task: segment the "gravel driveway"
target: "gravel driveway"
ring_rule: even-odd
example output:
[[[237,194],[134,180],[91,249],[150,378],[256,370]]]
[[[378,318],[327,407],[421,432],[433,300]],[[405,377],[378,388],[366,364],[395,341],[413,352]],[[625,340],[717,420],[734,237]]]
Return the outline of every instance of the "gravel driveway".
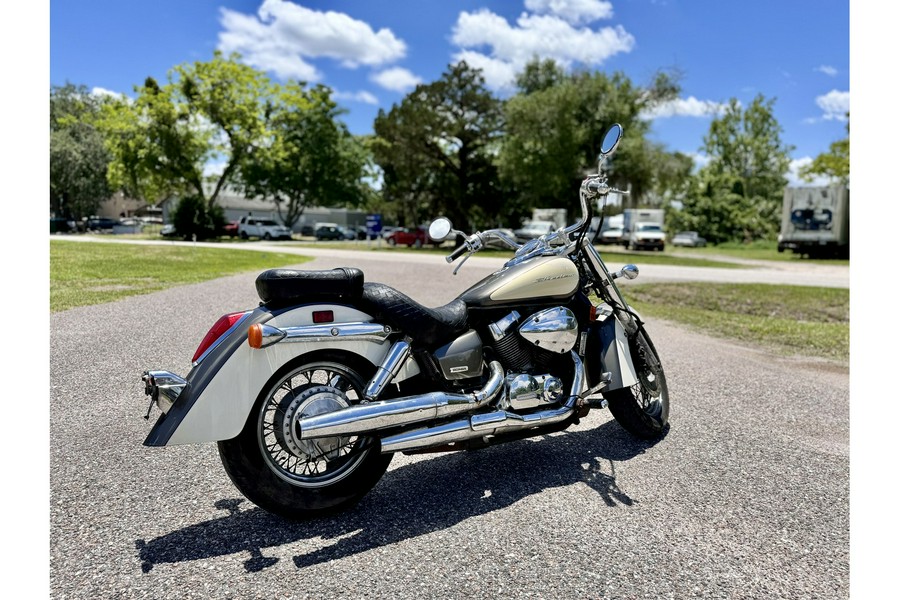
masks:
[[[141,445],[153,422],[146,420],[140,373],[150,367],[185,374],[197,343],[218,315],[256,305],[255,272],[50,315],[50,585],[53,598],[392,598],[846,598],[849,594],[849,389],[847,369],[804,358],[785,359],[653,321],[647,325],[664,361],[672,399],[671,431],[655,445],[634,441],[603,411],[594,411],[580,424],[563,433],[472,452],[395,457],[386,476],[358,506],[341,516],[296,524],[269,515],[242,498],[224,472],[213,444],[149,449]],[[342,255],[339,259],[322,256],[302,268],[323,269],[352,263],[362,267],[368,280],[392,284],[427,305],[444,303],[493,269],[493,263],[472,259],[455,279],[442,261],[407,259],[401,263]]]

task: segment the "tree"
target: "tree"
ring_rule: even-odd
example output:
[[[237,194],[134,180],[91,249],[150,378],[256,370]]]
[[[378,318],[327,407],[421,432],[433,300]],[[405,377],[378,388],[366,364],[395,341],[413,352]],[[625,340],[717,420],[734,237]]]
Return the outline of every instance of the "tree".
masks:
[[[475,223],[494,222],[506,213],[506,196],[499,182],[494,157],[502,127],[501,103],[486,89],[481,72],[463,62],[450,66],[438,81],[418,86],[388,113],[380,110],[374,125],[376,139],[372,145],[376,162],[383,171],[385,200],[395,205],[404,222],[417,225],[424,218],[445,214],[460,228],[466,229]]]
[[[780,138],[781,128],[773,114],[774,99],[767,100],[759,94],[745,111],[736,99],[732,99],[723,115],[714,119],[704,140],[704,149],[711,161],[699,171],[692,191],[684,201],[682,210],[671,213],[670,226],[695,230],[714,244],[726,241],[750,241],[754,239],[772,237],[779,228],[783,195],[792,147],[784,144]]]
[[[77,219],[94,214],[102,201],[110,196],[110,190],[107,184],[107,172],[110,156],[105,148],[102,134],[96,125],[105,99],[90,93],[85,86],[67,85],[51,87],[50,94],[50,209],[58,216]]]
[[[582,72],[566,75],[550,61],[533,61],[517,79],[521,91],[505,104],[506,133],[498,161],[502,179],[518,191],[528,207],[554,206],[579,211],[578,187],[587,172],[595,172],[601,136],[612,123],[622,124],[625,134],[618,151],[608,166],[612,182],[619,187],[632,187],[630,202],[636,205],[655,184],[654,164],[662,147],[648,143],[649,122],[641,115],[647,110],[676,96],[679,88],[672,76],[661,72],[647,87],[636,86],[621,72],[610,76],[597,72]]]
[[[850,166],[849,111],[846,115],[847,119],[847,137],[832,143],[827,153],[821,153],[808,165],[802,168],[799,173],[805,180],[810,181],[817,175],[826,177],[841,184],[849,184]]]
[[[352,136],[338,117],[342,112],[331,98],[331,90],[321,84],[307,91],[304,84],[292,82],[278,89],[267,113],[268,143],[252,149],[241,175],[241,185],[248,195],[272,198],[275,202],[281,221],[290,228],[297,223],[307,206],[357,205],[368,195],[361,184],[367,163],[368,151],[364,144]]]
[[[109,175],[115,185],[132,191],[135,196],[154,202],[171,194],[200,197],[211,209],[224,187],[235,180],[253,148],[261,144],[265,134],[265,114],[272,92],[272,86],[265,74],[239,62],[237,54],[227,58],[217,51],[212,60],[176,66],[168,75],[168,84],[161,86],[152,78],[147,78],[143,86],[135,89],[139,97],[133,102],[121,101],[105,112],[104,127],[113,159]],[[209,175],[208,165],[218,163],[222,170]]]

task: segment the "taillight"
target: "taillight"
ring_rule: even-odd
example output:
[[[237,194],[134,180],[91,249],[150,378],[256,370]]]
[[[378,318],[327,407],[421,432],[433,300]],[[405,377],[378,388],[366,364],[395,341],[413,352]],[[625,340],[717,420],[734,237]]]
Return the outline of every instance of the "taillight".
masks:
[[[211,346],[237,322],[248,313],[246,312],[237,312],[224,315],[217,320],[204,337],[192,358],[192,362],[196,362]]]

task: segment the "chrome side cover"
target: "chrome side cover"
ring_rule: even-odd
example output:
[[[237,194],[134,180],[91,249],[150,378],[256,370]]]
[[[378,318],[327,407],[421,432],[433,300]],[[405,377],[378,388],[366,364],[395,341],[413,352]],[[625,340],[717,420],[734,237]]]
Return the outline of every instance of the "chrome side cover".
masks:
[[[576,317],[570,309],[563,307],[556,307],[541,311],[530,316],[519,328],[519,332],[526,340],[543,349],[562,354],[571,351],[577,342],[578,334],[578,325]]]

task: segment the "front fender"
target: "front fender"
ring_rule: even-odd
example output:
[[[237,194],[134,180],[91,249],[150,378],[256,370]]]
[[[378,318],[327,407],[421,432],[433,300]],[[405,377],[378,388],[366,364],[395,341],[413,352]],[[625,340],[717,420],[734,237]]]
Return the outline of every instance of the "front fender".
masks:
[[[629,387],[639,382],[632,359],[627,335],[623,327],[615,317],[610,316],[601,322],[597,321],[592,323],[589,333],[587,349],[588,360],[586,360],[589,379],[592,386],[600,382],[603,372],[609,372],[611,376],[609,384],[605,387],[603,391]]]
[[[346,323],[372,322],[372,317],[351,307],[331,304],[315,304],[275,312],[263,307],[259,308],[216,349],[188,374],[186,386],[167,413],[162,415],[144,442],[148,446],[159,446],[210,442],[230,439],[240,434],[263,387],[282,366],[302,355],[321,349],[338,349],[353,353],[378,366],[392,345],[384,339],[360,338],[351,336],[281,342],[259,349],[251,348],[247,341],[247,332],[251,324],[262,323],[280,328],[312,326],[312,311],[333,310],[336,322],[328,324],[337,328]],[[398,381],[417,374],[418,370],[414,361],[408,361],[406,368],[394,379]]]

